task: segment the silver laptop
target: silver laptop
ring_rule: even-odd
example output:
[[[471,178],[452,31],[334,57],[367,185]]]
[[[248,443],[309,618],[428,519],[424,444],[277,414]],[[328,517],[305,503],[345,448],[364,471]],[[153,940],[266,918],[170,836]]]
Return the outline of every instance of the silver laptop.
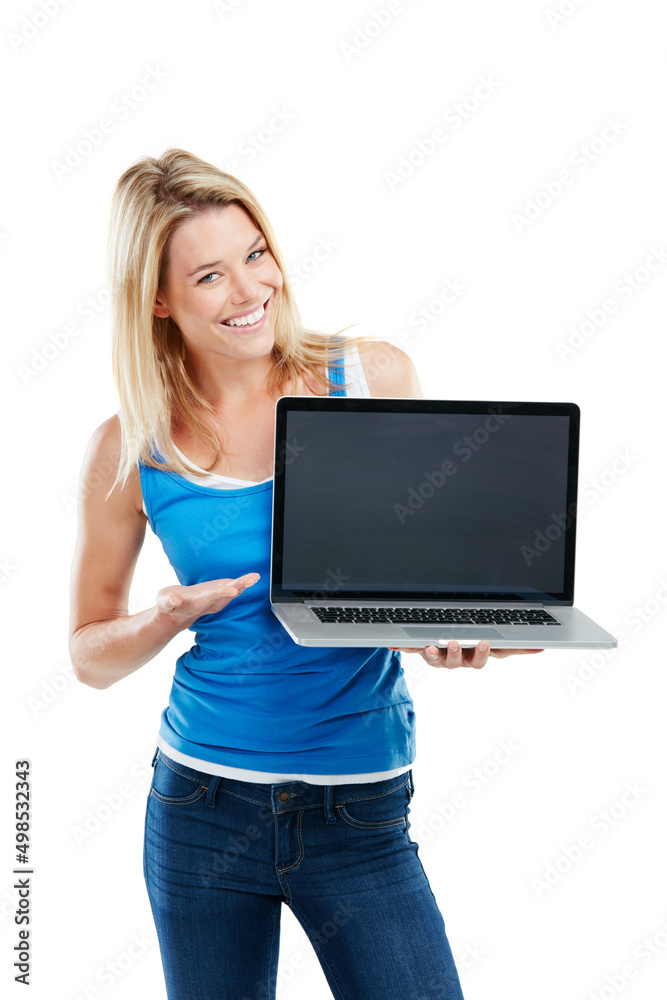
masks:
[[[471,647],[484,638],[495,648],[613,648],[618,640],[573,606],[580,410],[574,403],[485,402],[412,399],[284,396],[277,400],[272,534],[271,609],[298,645],[334,647],[404,647],[445,646],[451,638]]]

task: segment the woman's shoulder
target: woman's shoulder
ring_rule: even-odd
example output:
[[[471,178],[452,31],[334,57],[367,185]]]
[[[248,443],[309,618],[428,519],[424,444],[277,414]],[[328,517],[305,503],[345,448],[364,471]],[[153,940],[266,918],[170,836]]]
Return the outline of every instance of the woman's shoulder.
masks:
[[[98,471],[109,469],[116,458],[115,467],[117,469],[120,456],[121,436],[121,424],[119,414],[115,413],[95,428],[90,436],[84,461],[84,466],[94,464]]]
[[[103,496],[107,494],[116,480],[121,458],[122,429],[120,415],[116,412],[95,428],[91,435],[84,458],[81,474],[81,485],[86,492],[93,490]],[[136,466],[129,473],[125,488],[114,491],[113,495],[119,503],[124,504],[138,512],[142,512],[143,502],[139,472]]]
[[[121,455],[122,427],[120,415],[117,411],[95,428],[91,435],[88,447],[89,456],[97,463],[100,472],[110,474],[113,468],[114,477],[118,468]]]
[[[359,356],[370,392],[372,397],[423,398],[423,393],[415,366],[410,357],[400,348],[389,342],[376,339],[365,339],[357,345]]]

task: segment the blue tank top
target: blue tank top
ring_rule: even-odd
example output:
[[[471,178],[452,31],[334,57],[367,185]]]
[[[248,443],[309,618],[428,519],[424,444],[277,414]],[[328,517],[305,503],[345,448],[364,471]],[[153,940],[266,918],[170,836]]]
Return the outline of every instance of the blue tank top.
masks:
[[[411,765],[415,756],[415,714],[398,653],[387,649],[304,647],[294,642],[271,611],[269,595],[273,480],[248,487],[222,490],[198,484],[172,472],[156,470],[139,462],[141,486],[149,522],[182,586],[258,571],[261,578],[218,613],[202,616],[191,626],[196,643],[177,659],[168,705],[161,714],[159,734],[167,745],[181,753],[222,765],[276,773],[370,773]],[[342,361],[329,369],[329,377],[340,386],[345,381]],[[345,397],[344,388],[330,394]],[[150,453],[160,460],[156,447]]]

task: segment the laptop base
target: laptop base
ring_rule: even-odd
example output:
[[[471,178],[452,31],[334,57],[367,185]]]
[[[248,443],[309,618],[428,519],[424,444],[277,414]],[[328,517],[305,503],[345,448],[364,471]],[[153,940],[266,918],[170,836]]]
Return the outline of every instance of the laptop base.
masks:
[[[486,640],[495,649],[608,649],[618,646],[618,640],[599,626],[576,608],[533,605],[538,608],[545,607],[560,624],[556,626],[527,625],[499,626],[449,626],[424,624],[394,625],[356,623],[347,625],[322,623],[311,610],[311,606],[378,607],[378,601],[340,601],[272,604],[272,610],[294,641],[299,645],[319,647],[423,647],[430,645],[445,647],[450,640],[456,640],[463,647],[474,647],[479,641]],[[407,603],[403,606],[431,608],[443,605],[425,602]],[[396,602],[393,607],[402,607],[401,602]]]

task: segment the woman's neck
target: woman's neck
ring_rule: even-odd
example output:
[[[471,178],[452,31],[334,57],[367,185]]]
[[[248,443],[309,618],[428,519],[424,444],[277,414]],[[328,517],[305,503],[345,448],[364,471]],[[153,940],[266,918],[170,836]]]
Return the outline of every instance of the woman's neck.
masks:
[[[270,398],[267,389],[268,380],[273,366],[272,356],[253,359],[220,359],[219,363],[211,363],[195,357],[186,358],[186,369],[194,385],[206,401],[217,411],[230,409],[236,412],[248,408],[253,408],[260,402]]]

